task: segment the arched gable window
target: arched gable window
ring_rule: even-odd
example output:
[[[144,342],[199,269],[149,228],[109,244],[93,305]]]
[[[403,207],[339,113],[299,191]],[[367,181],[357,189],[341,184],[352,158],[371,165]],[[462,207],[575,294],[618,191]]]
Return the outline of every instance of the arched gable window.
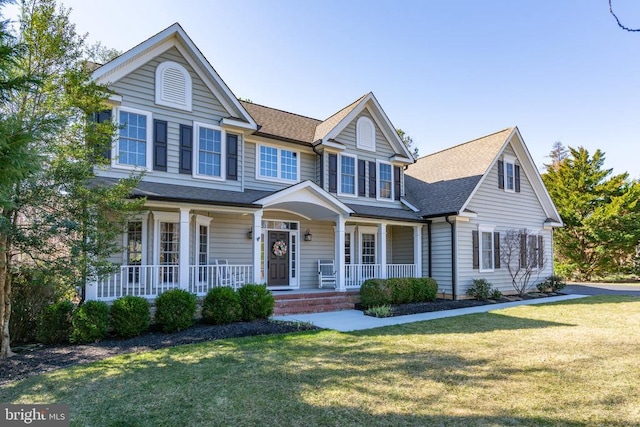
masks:
[[[357,121],[356,126],[356,130],[357,148],[358,148],[370,151],[375,151],[376,148],[375,143],[375,128],[373,122],[369,118],[365,117],[360,117]]]
[[[156,104],[163,105],[189,111],[192,109],[192,80],[187,70],[181,65],[175,62],[169,61],[165,61],[158,65],[156,69],[156,91],[155,100]]]

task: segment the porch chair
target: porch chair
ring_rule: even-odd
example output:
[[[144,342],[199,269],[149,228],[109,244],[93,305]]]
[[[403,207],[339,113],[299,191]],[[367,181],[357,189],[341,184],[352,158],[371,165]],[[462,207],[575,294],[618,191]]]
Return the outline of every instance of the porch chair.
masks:
[[[336,273],[333,259],[318,259],[318,266],[319,288],[323,288],[325,286],[335,288],[337,287]]]
[[[217,266],[216,271],[216,283],[218,287],[226,286],[231,288],[236,289],[244,284],[244,278],[242,274],[237,274],[233,273],[233,269],[229,265],[228,260],[219,260],[217,259],[212,262]]]

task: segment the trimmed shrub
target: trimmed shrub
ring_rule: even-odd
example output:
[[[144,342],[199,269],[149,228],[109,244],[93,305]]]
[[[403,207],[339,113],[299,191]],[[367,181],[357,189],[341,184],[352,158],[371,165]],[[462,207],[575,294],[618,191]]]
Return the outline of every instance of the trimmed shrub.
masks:
[[[414,278],[409,280],[411,280],[414,287],[414,302],[432,302],[437,300],[438,285],[435,279],[431,278]]]
[[[473,284],[467,291],[467,295],[482,301],[488,300],[490,297],[492,286],[486,279],[473,279]]]
[[[389,288],[391,293],[391,304],[401,304],[410,303],[414,301],[414,290],[411,282],[406,278],[390,278],[386,280],[386,284]]]
[[[197,296],[182,289],[173,289],[164,292],[157,297],[156,302],[155,322],[161,327],[164,332],[176,332],[188,328],[193,324],[197,306]]]
[[[364,309],[391,304],[392,298],[390,290],[386,283],[386,281],[382,279],[368,279],[360,286],[360,302]]]
[[[275,305],[275,300],[272,294],[264,285],[252,284],[247,284],[238,289],[237,293],[238,293],[242,316],[242,320],[247,321],[251,321],[257,319],[266,319],[273,313]]]
[[[72,322],[73,327],[70,338],[71,342],[76,343],[87,343],[96,342],[105,337],[107,333],[109,324],[109,307],[105,302],[99,301],[87,301],[76,309],[73,315]]]
[[[495,288],[491,290],[490,295],[490,299],[496,300],[500,300],[502,297],[503,296],[501,291],[499,289],[495,289]]]
[[[150,321],[150,311],[149,302],[143,297],[130,295],[119,298],[114,301],[110,309],[112,326],[116,334],[122,337],[127,338],[139,335],[148,329]]]
[[[69,341],[72,330],[72,317],[75,306],[70,300],[64,300],[47,306],[42,312],[38,322],[36,333],[36,340],[44,344],[65,343]]]
[[[211,324],[226,324],[236,322],[242,320],[242,312],[238,293],[229,287],[213,288],[208,292],[203,301],[202,308],[202,317],[205,322]]]

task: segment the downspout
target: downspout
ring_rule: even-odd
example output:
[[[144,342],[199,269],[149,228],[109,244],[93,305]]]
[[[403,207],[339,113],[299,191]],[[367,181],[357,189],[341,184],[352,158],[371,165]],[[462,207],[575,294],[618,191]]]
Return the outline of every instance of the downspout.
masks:
[[[453,300],[457,300],[457,288],[456,277],[455,248],[455,221],[450,221],[449,216],[445,217],[446,222],[451,225],[451,263],[452,285],[452,296]]]
[[[324,189],[324,169],[322,153],[318,152],[316,149],[316,145],[312,144],[312,151],[318,155],[320,159],[320,163],[319,167],[320,171],[319,176],[319,183],[318,183],[321,188]]]
[[[430,219],[427,223],[427,229],[428,251],[428,277],[430,278],[433,276],[432,271],[432,222]]]

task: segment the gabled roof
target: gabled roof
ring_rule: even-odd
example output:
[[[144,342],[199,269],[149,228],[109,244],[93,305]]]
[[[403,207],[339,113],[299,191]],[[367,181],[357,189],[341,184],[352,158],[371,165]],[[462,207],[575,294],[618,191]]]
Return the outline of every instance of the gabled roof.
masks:
[[[321,123],[316,127],[314,136],[313,141],[321,140],[341,122],[367,95],[365,94],[352,103],[347,106],[331,116]]]
[[[543,209],[550,218],[555,218],[556,222],[561,223],[560,217],[544,185],[517,127],[512,127],[444,150],[418,159],[415,164],[409,167],[405,172],[405,185],[409,201],[418,207],[423,217],[433,217],[447,215],[457,215],[464,212],[469,202],[509,143],[510,143],[520,163],[523,172],[528,178]]]
[[[95,70],[92,75],[97,82],[103,84],[113,83],[124,77],[149,61],[168,50],[175,47],[189,64],[194,71],[230,114],[229,118],[237,125],[251,129],[257,129],[257,125],[251,116],[240,103],[236,97],[179,24],[175,23]]]
[[[322,121],[292,113],[244,101],[239,101],[260,126],[258,130],[253,134],[310,144],[313,140],[314,135],[316,128]]]

